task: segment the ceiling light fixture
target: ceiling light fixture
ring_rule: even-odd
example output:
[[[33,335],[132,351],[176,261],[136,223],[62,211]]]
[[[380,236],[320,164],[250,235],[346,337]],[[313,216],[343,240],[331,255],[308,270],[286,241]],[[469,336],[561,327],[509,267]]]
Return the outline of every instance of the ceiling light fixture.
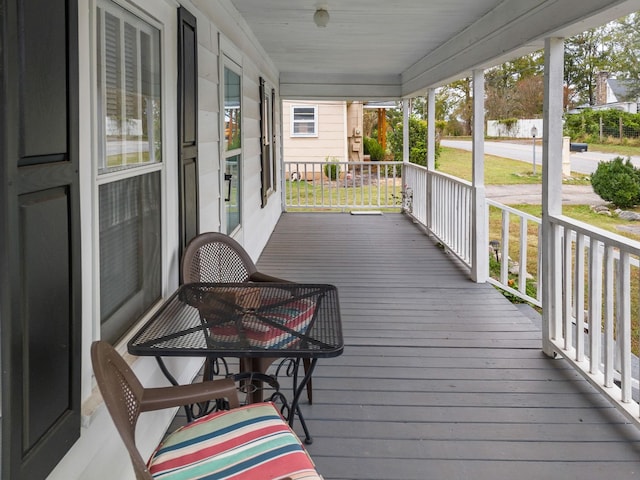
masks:
[[[319,27],[326,27],[328,23],[330,18],[329,14],[327,10],[323,8],[318,8],[314,14],[313,19],[314,19],[314,23]]]

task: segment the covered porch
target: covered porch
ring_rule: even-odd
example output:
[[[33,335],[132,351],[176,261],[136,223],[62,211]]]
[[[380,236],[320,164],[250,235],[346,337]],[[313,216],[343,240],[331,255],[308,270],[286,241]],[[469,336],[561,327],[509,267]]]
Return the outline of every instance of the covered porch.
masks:
[[[314,405],[302,405],[315,441],[308,448],[326,480],[353,479],[502,479],[579,478],[584,479],[635,478],[640,470],[640,431],[563,359],[552,359],[543,354],[540,326],[533,315],[509,302],[492,285],[471,282],[467,272],[406,216],[399,214],[370,215],[283,213],[259,261],[260,270],[293,280],[334,283],[339,288],[346,349],[341,357],[320,361],[314,376]]]
[[[523,478],[636,478],[640,468],[638,416],[637,378],[632,377],[631,297],[640,293],[630,279],[640,257],[640,246],[563,217],[560,195],[563,98],[563,38],[640,9],[640,0],[491,0],[326,2],[267,0],[0,0],[2,79],[0,133],[4,161],[0,171],[0,249],[1,477],[15,479],[132,479],[124,448],[96,388],[89,353],[92,340],[108,340],[125,353],[127,339],[179,285],[179,263],[185,244],[199,232],[220,231],[235,237],[266,272],[295,280],[334,283],[340,288],[347,346],[344,356],[321,363],[315,376],[316,404],[306,407],[315,441],[310,450],[326,479]],[[405,129],[408,133],[408,101],[417,95],[429,97],[427,167],[402,165],[402,191],[391,191],[393,201],[411,215],[353,216],[286,213],[283,147],[283,103],[288,100],[403,101]],[[489,241],[484,180],[484,71],[501,62],[543,48],[545,59],[543,218],[540,226],[539,297],[544,314],[540,329],[488,284]],[[438,86],[468,76],[473,84],[473,182],[464,182],[435,173],[435,93]],[[167,411],[141,424],[142,449],[151,452],[174,414]],[[166,382],[153,359],[127,358],[133,370],[149,387]],[[201,367],[201,359],[175,359],[179,383],[190,382]],[[570,340],[575,318],[579,327],[588,309],[591,332],[604,320],[604,334]],[[620,405],[615,410],[606,399],[609,391]],[[315,27],[322,10],[330,23]],[[507,258],[507,235],[502,234],[502,256]],[[447,247],[440,249],[423,228]],[[403,158],[409,158],[406,133]]]

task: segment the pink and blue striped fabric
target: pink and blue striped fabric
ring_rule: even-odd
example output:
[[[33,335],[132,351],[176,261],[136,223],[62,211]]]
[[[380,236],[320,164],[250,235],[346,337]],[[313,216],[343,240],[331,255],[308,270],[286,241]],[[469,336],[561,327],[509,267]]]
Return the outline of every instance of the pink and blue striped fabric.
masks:
[[[260,317],[269,319],[273,324],[269,325],[268,323],[258,319],[250,313],[246,314],[242,317],[241,324],[246,341],[252,346],[260,348],[284,348],[298,341],[299,337],[289,332],[305,333],[312,320],[316,309],[316,302],[305,299],[287,301],[275,307],[267,308],[260,311]],[[219,325],[215,325],[210,328],[210,335],[214,341],[222,343],[233,343],[239,341],[238,326],[235,322]]]
[[[169,436],[158,448],[149,461],[149,469],[154,479],[173,480],[193,480],[197,479],[226,480],[267,480],[285,478],[304,480],[321,480],[315,469],[314,465],[300,441],[283,419],[275,406],[271,402],[249,405],[228,411],[216,412],[186,425]]]

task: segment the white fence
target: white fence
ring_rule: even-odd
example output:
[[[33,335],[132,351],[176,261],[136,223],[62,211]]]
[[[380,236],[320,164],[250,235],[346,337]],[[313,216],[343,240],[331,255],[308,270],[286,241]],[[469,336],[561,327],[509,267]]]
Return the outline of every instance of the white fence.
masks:
[[[401,163],[397,162],[285,162],[285,206],[288,210],[295,209],[329,209],[352,210],[389,209],[400,210],[402,201]]]
[[[525,138],[532,138],[531,132],[533,127],[535,126],[537,130],[537,136],[542,138],[543,126],[543,119],[519,119],[514,123],[504,123],[499,120],[488,120],[486,134],[489,137]]]

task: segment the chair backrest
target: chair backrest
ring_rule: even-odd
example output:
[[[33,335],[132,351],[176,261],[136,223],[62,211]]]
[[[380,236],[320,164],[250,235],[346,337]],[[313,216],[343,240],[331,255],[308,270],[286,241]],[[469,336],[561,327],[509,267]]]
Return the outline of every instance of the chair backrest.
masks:
[[[216,232],[209,232],[198,235],[190,241],[185,250],[181,262],[181,283],[204,282],[245,282],[258,270],[248,254],[239,243],[227,235]]]
[[[144,389],[140,382],[124,360],[111,345],[103,341],[95,341],[91,347],[91,359],[96,380],[108,410],[131,458],[137,480],[152,480],[152,476],[148,471],[146,464],[135,445],[135,429],[140,410],[140,405]]]

